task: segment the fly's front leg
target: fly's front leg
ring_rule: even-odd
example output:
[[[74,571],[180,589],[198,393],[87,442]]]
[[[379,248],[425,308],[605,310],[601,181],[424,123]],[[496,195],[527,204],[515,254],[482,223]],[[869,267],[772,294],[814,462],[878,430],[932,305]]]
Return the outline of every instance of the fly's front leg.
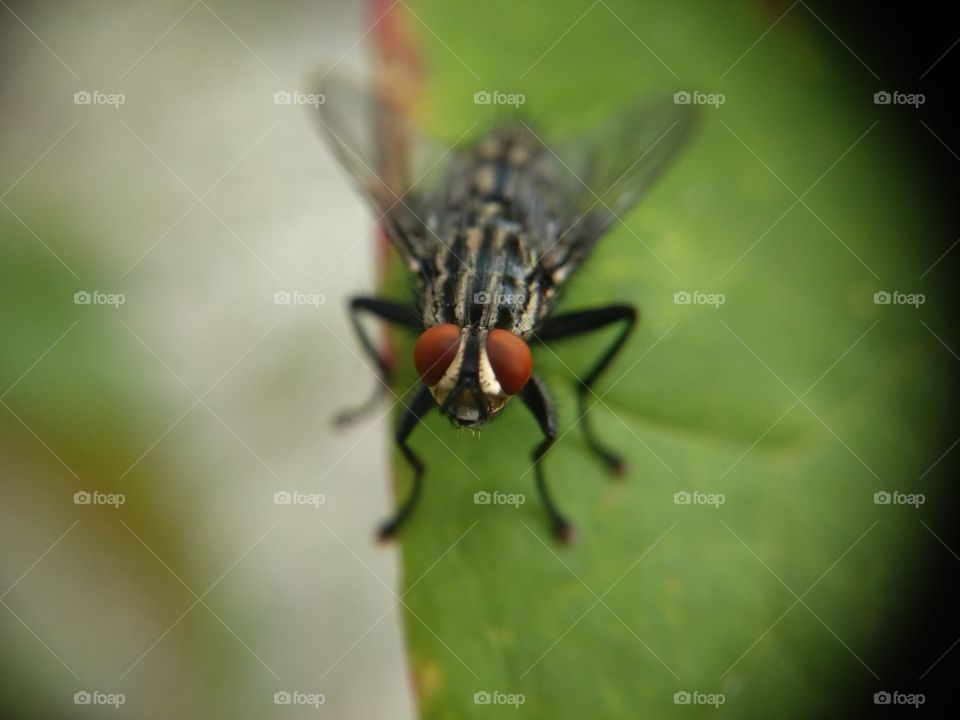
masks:
[[[585,438],[590,449],[604,461],[612,473],[620,476],[625,470],[625,463],[621,457],[603,445],[596,436],[586,406],[587,395],[592,391],[592,386],[620,350],[636,323],[638,314],[634,307],[623,305],[612,305],[603,308],[574,312],[545,319],[537,333],[537,341],[546,342],[574,336],[593,331],[614,323],[624,323],[623,327],[615,339],[585,376],[579,380],[577,387],[578,410]]]
[[[538,377],[533,376],[520,392],[520,396],[536,419],[545,437],[543,441],[535,447],[532,455],[538,492],[551,519],[553,535],[562,542],[570,542],[573,537],[573,525],[557,508],[547,487],[541,459],[555,442],[557,433],[555,410],[542,382]]]
[[[381,524],[379,534],[380,540],[387,540],[394,536],[413,510],[420,495],[424,465],[420,459],[407,444],[407,439],[422,418],[436,403],[427,386],[421,385],[414,395],[412,401],[406,406],[397,429],[395,439],[398,446],[414,472],[411,491],[394,515]]]
[[[351,321],[365,354],[376,363],[379,381],[371,397],[361,405],[338,414],[335,419],[336,425],[344,425],[352,422],[373,409],[389,389],[392,373],[391,364],[377,351],[360,321],[360,313],[367,313],[397,325],[415,330],[420,328],[419,317],[414,309],[404,304],[373,297],[358,296],[351,299],[349,308]]]

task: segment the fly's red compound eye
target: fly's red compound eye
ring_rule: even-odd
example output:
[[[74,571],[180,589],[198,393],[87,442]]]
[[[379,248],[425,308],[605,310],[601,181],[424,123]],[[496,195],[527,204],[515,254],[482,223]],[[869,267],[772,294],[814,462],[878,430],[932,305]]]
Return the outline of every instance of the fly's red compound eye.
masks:
[[[455,357],[460,343],[461,329],[455,325],[449,323],[432,327],[422,333],[415,344],[414,353],[414,365],[420,377],[426,385],[432,386],[439,382]]]
[[[526,384],[532,372],[532,356],[529,348],[523,340],[511,332],[501,329],[495,329],[490,332],[487,339],[487,353],[490,364],[504,392],[511,395],[520,391]]]

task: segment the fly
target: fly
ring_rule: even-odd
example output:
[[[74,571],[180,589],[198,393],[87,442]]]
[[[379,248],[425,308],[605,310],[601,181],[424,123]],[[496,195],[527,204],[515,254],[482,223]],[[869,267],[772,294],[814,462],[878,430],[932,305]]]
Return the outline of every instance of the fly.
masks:
[[[513,397],[518,397],[537,421],[544,438],[532,450],[537,488],[557,539],[569,542],[574,527],[558,508],[546,483],[542,460],[557,438],[556,411],[544,384],[534,371],[531,347],[619,325],[618,334],[576,386],[579,416],[588,447],[614,475],[624,472],[623,459],[598,439],[586,411],[587,395],[625,343],[638,320],[637,308],[622,303],[554,315],[559,292],[597,243],[644,194],[682,148],[693,127],[692,107],[665,100],[637,105],[574,140],[547,144],[521,119],[504,123],[467,145],[452,148],[432,142],[378,93],[329,74],[319,87],[325,100],[316,111],[333,151],[375,213],[382,228],[414,276],[417,299],[413,306],[378,297],[360,296],[350,299],[350,317],[364,352],[376,363],[381,383],[371,401],[340,418],[347,421],[375,404],[390,385],[391,366],[378,352],[359,320],[365,313],[418,333],[413,360],[421,383],[407,399],[394,439],[413,471],[412,489],[394,514],[379,527],[381,539],[394,536],[413,511],[421,491],[424,465],[407,441],[420,420],[435,406],[458,427],[478,428],[500,413]]]

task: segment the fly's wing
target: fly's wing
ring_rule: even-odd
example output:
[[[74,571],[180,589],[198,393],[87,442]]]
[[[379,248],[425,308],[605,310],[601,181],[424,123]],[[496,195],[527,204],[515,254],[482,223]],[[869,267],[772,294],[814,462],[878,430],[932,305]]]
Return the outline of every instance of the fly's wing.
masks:
[[[557,191],[565,211],[559,223],[558,234],[551,246],[542,248],[541,261],[559,283],[581,264],[597,241],[617,224],[632,207],[637,204],[677,155],[691,135],[695,124],[695,114],[691,105],[675,105],[670,97],[660,101],[638,104],[584,135],[549,145],[548,151],[556,162],[555,169]]]
[[[324,101],[316,107],[316,119],[334,154],[378,219],[382,227],[412,270],[419,271],[434,257],[436,237],[428,227],[427,211],[435,204],[451,149],[432,141],[417,130],[403,111],[394,107],[369,84],[355,82],[338,73],[328,72],[314,84]]]

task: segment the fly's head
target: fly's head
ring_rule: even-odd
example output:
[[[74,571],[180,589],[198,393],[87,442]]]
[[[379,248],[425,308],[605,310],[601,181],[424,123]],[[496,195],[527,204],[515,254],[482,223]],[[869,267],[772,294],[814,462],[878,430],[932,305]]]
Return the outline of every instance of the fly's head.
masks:
[[[430,327],[419,336],[414,351],[414,364],[421,378],[428,387],[443,413],[459,426],[478,428],[499,412],[511,397],[522,390],[532,374],[532,356],[526,341],[508,330],[479,328],[471,326],[462,328],[451,323]]]

